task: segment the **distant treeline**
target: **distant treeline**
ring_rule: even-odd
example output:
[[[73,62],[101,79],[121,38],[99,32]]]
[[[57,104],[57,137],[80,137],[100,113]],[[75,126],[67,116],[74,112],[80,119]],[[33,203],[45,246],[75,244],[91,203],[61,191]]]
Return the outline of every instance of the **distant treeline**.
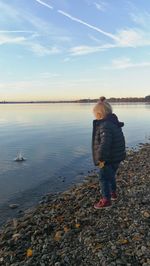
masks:
[[[91,99],[90,98],[86,99],[75,100],[69,101],[70,100],[62,101],[64,100],[60,101],[50,101],[52,100],[46,101],[0,101],[0,104],[15,104],[22,103],[20,104],[31,103],[94,103],[98,101],[99,99],[100,98],[95,99]],[[113,97],[106,99],[110,102],[135,102],[133,103],[138,102],[146,102],[150,103],[150,95],[144,97],[143,98],[141,97],[133,97],[119,98],[115,98]]]
[[[118,98],[113,97],[106,99],[110,102],[150,102],[150,96],[145,96],[147,97],[134,97]],[[90,102],[88,101],[92,102],[96,102],[100,99],[91,99],[93,100],[89,99],[83,99],[79,101],[82,102]]]
[[[118,98],[113,97],[106,99],[110,102],[150,102],[150,94],[149,96],[143,97],[134,97]],[[100,99],[80,99],[82,100],[78,100],[77,102],[96,102]]]

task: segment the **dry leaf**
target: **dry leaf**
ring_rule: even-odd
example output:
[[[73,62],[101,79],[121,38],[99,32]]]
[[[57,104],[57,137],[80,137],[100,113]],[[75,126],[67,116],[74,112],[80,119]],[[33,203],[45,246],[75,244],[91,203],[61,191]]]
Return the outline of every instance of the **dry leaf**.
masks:
[[[59,241],[60,240],[62,235],[62,231],[58,231],[58,233],[57,231],[54,237],[54,240]]]
[[[141,237],[139,236],[133,236],[132,240],[135,241],[140,241],[141,239]]]
[[[27,257],[32,257],[33,253],[32,249],[30,247],[27,251]]]
[[[121,239],[117,241],[121,244],[127,244],[128,242],[128,240],[126,239]]]
[[[81,224],[80,226],[80,223],[76,223],[75,226],[76,228],[80,228]]]
[[[103,248],[103,245],[99,243],[100,244],[96,244],[95,248],[94,248],[96,251]]]
[[[66,226],[64,226],[64,232],[67,233],[70,229]]]
[[[60,223],[64,221],[64,216],[59,216],[55,219]]]

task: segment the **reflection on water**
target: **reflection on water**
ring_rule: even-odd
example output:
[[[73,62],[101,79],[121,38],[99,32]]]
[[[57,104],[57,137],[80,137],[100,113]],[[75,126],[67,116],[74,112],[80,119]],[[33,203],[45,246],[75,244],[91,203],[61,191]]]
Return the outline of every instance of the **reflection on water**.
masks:
[[[9,105],[0,105],[0,145],[1,149],[0,172],[0,204],[4,204],[9,199],[25,192],[30,189],[39,189],[44,182],[49,182],[45,190],[50,191],[56,190],[58,191],[76,181],[76,177],[81,171],[85,172],[93,166],[91,156],[91,140],[93,113],[92,112],[93,104],[45,104]],[[149,137],[150,127],[149,119],[150,111],[150,105],[142,104],[114,104],[113,108],[120,120],[125,122],[124,133],[125,133],[127,146],[133,146],[141,142],[147,141]],[[17,163],[12,161],[20,150],[28,160],[22,163]],[[66,180],[62,185],[58,177],[65,174]]]

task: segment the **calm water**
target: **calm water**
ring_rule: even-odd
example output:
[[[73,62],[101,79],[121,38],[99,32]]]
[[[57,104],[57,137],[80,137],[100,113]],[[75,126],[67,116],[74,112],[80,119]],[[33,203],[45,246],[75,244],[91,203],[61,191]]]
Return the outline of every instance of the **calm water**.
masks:
[[[85,174],[89,169],[93,168],[91,153],[91,142],[92,124],[93,116],[92,112],[93,104],[28,104],[26,105],[0,105],[0,145],[1,149],[0,172],[0,212],[7,211],[8,202],[20,202],[22,206],[29,206],[35,201],[44,193],[54,191],[60,191],[65,189],[73,183],[78,182],[81,178],[81,171]],[[148,141],[150,134],[150,125],[149,121],[150,113],[150,105],[146,104],[114,104],[113,107],[115,113],[119,116],[120,120],[125,122],[124,132],[127,146],[134,146],[141,142]],[[17,163],[12,161],[20,150],[27,159],[25,162]],[[61,176],[65,177],[65,182],[62,180]]]

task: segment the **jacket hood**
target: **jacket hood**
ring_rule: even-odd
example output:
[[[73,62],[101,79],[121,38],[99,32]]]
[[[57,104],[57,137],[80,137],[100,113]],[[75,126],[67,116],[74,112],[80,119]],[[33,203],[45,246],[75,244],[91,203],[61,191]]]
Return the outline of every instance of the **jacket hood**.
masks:
[[[124,123],[119,121],[117,116],[113,113],[108,115],[107,116],[105,120],[109,121],[118,126],[119,127],[123,127],[124,125]]]
[[[117,116],[113,113],[108,115],[107,116],[105,119],[99,120],[93,120],[93,125],[97,125],[101,123],[101,122],[108,121],[112,122],[112,123],[121,128],[122,127],[124,126],[124,123],[119,121]]]

